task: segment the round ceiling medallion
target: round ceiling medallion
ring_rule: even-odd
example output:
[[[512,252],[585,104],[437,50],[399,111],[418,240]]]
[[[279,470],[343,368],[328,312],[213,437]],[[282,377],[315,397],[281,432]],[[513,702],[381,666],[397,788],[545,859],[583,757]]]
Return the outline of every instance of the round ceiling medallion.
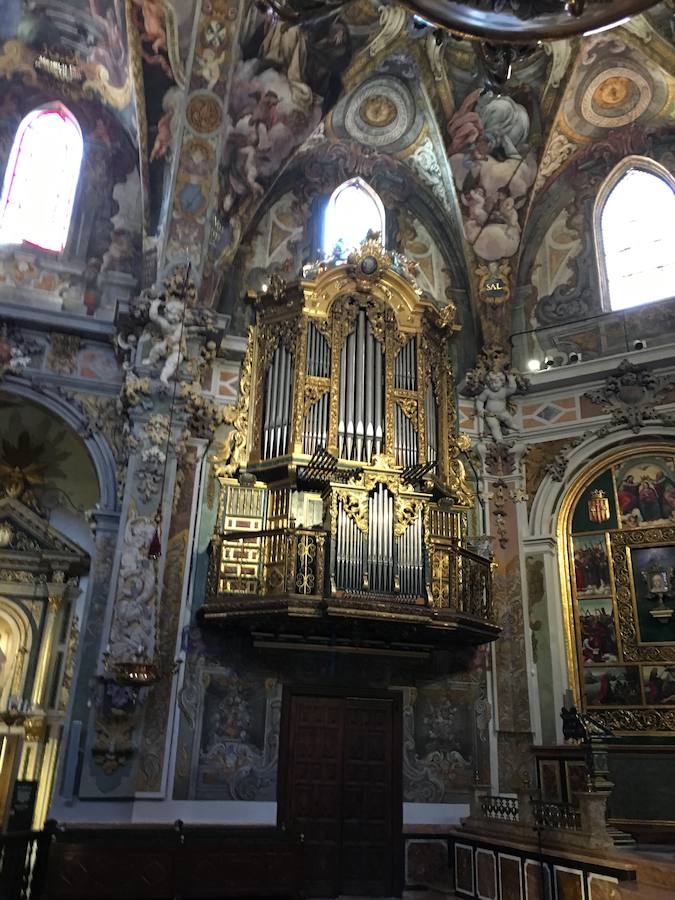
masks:
[[[391,124],[397,116],[397,111],[396,106],[389,97],[381,94],[368,97],[363,101],[358,111],[363,121],[367,124],[375,128],[383,128]]]
[[[339,127],[343,127],[349,137],[366,145],[381,148],[389,148],[404,137],[409,138],[416,125],[417,114],[413,98],[407,86],[398,78],[383,75],[374,77],[358,86],[336,110],[334,120]]]
[[[587,84],[581,103],[581,114],[586,121],[595,126],[606,129],[624,126],[637,120],[648,108],[652,99],[652,86],[644,75],[631,68],[625,67],[615,67],[599,73]]]
[[[612,109],[625,103],[630,97],[631,89],[634,85],[633,81],[624,76],[615,75],[607,78],[598,85],[591,99],[594,106],[606,109]]]

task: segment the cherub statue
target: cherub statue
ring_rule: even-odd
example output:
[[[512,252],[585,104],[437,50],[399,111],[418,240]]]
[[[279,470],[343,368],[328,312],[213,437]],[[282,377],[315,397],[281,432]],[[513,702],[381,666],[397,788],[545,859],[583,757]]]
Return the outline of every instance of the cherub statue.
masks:
[[[164,363],[159,378],[161,383],[168,388],[170,382],[176,375],[184,349],[181,345],[183,341],[183,321],[185,313],[185,305],[182,301],[175,299],[168,300],[165,304],[160,298],[154,298],[151,303],[149,311],[149,320],[162,332],[163,338],[152,346],[147,358],[144,362],[155,365],[164,359]],[[164,308],[163,314],[160,310],[163,304]]]
[[[511,374],[500,371],[488,373],[485,378],[483,390],[475,399],[476,412],[482,427],[483,434],[488,431],[495,442],[499,443],[504,441],[503,425],[508,429],[515,429],[514,418],[508,408],[508,400],[518,389],[515,377]]]
[[[512,430],[516,428],[511,397],[518,393],[525,393],[529,386],[528,380],[511,367],[508,354],[501,347],[491,346],[481,352],[476,367],[468,372],[460,391],[462,395],[474,398],[476,413],[483,436],[489,436],[495,443],[503,443],[505,439],[504,430]]]

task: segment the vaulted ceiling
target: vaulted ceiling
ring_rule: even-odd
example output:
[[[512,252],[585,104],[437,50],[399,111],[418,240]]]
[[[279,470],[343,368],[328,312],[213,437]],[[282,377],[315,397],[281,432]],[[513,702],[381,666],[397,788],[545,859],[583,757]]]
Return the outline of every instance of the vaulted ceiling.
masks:
[[[30,108],[58,97],[70,105],[103,147],[107,146],[117,192],[113,215],[124,219],[136,182],[140,188],[142,222],[133,228],[144,251],[165,241],[180,140],[187,124],[195,135],[174,189],[184,210],[203,204],[214,214],[201,279],[206,300],[231,304],[233,295],[246,288],[251,269],[298,270],[303,260],[302,219],[310,217],[314,203],[345,178],[359,174],[376,187],[396,223],[391,236],[401,250],[418,261],[427,284],[442,303],[452,298],[488,340],[503,340],[512,331],[536,321],[556,321],[556,291],[580,281],[588,252],[593,200],[606,174],[626,155],[648,155],[674,171],[675,61],[672,2],[661,3],[618,27],[589,36],[500,47],[462,38],[414,18],[404,8],[365,0],[337,6],[306,24],[282,21],[262,5],[230,3],[224,14],[232,19],[231,33],[214,22],[197,28],[194,3],[175,0],[3,0],[0,21],[0,153],[5,154],[18,120]],[[203,197],[202,174],[218,166],[217,197]],[[217,132],[216,154],[197,137],[209,130]],[[573,299],[577,311],[591,308],[581,289]],[[191,233],[187,223],[178,236],[190,253]],[[208,102],[210,94],[222,102],[223,114]],[[206,9],[227,6],[224,0],[208,0]],[[265,230],[270,244],[264,253],[258,245]]]

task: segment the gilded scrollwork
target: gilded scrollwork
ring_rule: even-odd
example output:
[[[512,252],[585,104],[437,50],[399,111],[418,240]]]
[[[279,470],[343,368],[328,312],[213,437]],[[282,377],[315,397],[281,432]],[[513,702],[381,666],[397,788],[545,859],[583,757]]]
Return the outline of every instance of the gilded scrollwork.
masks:
[[[236,405],[225,410],[224,416],[225,422],[232,425],[232,430],[214,458],[215,466],[215,474],[220,477],[226,477],[234,475],[245,462],[246,458],[253,356],[255,344],[254,339],[255,332],[252,327],[249,331],[247,346],[240,372],[239,396]]]
[[[592,713],[593,719],[598,724],[612,732],[671,732],[675,730],[675,709],[594,709]]]
[[[416,498],[405,495],[397,494],[394,499],[394,534],[399,537],[404,534],[411,523],[416,520],[424,506],[424,502],[422,498]]]
[[[406,417],[416,426],[418,419],[418,408],[419,404],[417,398],[403,397],[397,394],[395,398],[398,405]]]
[[[303,397],[301,398],[302,402],[300,407],[301,411],[301,417],[304,417],[312,406],[330,389],[330,383],[328,379],[320,378],[313,376],[308,376],[305,380],[305,388]]]
[[[364,491],[358,491],[338,490],[336,492],[338,499],[342,501],[342,506],[345,513],[353,520],[356,525],[364,534],[368,534],[368,493]]]

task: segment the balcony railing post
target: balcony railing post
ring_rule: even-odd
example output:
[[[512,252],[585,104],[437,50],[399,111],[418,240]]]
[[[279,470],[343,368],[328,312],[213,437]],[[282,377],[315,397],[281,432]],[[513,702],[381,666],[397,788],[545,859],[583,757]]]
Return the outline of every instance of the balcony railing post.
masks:
[[[606,815],[609,792],[605,791],[583,792],[575,795],[579,810],[581,823],[581,830],[589,841],[589,845],[595,848],[612,847],[613,842],[607,827]]]
[[[535,828],[535,821],[532,806],[532,799],[529,790],[518,790],[517,796],[518,800],[519,824],[523,827]]]
[[[482,785],[473,785],[471,789],[470,798],[470,819],[479,819],[483,817],[482,802],[489,792],[489,787]]]

